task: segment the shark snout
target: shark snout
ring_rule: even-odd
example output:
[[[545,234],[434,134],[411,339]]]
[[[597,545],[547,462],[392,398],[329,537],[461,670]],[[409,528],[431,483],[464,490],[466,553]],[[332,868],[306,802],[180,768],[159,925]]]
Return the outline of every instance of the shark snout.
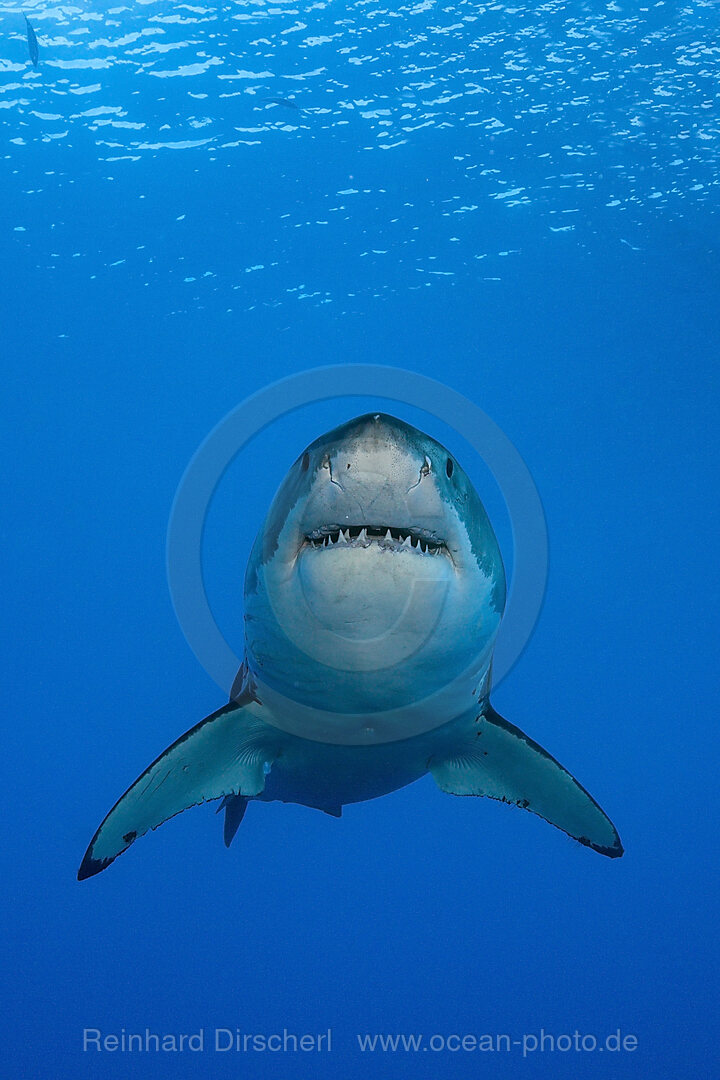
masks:
[[[380,413],[365,415],[350,422],[337,431],[331,444],[308,448],[314,459],[314,473],[303,523],[306,534],[336,526],[364,526],[389,529],[415,528],[426,533],[442,535],[443,509],[437,482],[435,466],[425,447],[417,438],[418,433],[403,422]]]
[[[404,422],[386,414],[377,413],[363,415],[348,422],[333,433],[332,442],[318,443],[308,449],[311,453],[316,447],[321,453],[322,464],[329,462],[333,466],[334,478],[340,482],[345,473],[351,473],[353,469],[368,467],[371,462],[394,463],[401,468],[416,458],[421,466],[425,456],[417,432]]]

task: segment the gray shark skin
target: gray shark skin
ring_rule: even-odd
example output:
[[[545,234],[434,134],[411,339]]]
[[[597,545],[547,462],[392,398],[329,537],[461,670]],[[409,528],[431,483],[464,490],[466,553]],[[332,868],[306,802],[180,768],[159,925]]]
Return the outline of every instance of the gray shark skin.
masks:
[[[613,859],[624,852],[613,823],[580,784],[540,746],[494,711],[489,700],[492,654],[505,603],[505,575],[497,541],[479,496],[455,457],[433,439],[404,422],[384,414],[370,414],[353,420],[315,440],[295,461],[276,494],[252,550],[245,578],[245,659],[233,686],[230,702],[185,733],[144,771],[104,819],[90,844],[77,874],[80,880],[101,872],[140,836],[191,806],[217,799],[225,813],[224,842],[229,846],[250,801],[294,802],[340,817],[343,805],[370,800],[402,788],[429,772],[442,791],[459,796],[483,796],[514,804],[535,813],[586,846]]]

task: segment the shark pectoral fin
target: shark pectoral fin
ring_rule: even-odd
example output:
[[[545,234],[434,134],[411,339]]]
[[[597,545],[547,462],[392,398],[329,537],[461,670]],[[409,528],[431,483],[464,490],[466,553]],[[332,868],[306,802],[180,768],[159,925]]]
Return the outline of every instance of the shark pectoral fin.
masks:
[[[619,836],[611,821],[585,789],[554,758],[517,728],[488,707],[484,715],[476,720],[474,733],[454,756],[430,760],[429,769],[438,786],[449,794],[484,796],[515,804],[533,812],[587,846],[611,858],[621,856],[624,852]]]
[[[264,790],[266,769],[279,752],[277,735],[248,707],[249,702],[233,702],[209,716],[183,735],[152,763],[118,801],[101,824],[87,850],[78,873],[78,879],[82,880],[103,870],[140,836],[191,806],[227,795],[256,796]]]

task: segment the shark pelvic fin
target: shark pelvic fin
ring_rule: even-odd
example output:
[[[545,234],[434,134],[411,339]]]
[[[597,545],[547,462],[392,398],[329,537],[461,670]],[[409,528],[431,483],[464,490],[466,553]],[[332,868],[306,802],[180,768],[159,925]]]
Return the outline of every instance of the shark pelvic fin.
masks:
[[[429,770],[441,790],[454,795],[485,796],[517,805],[538,815],[580,842],[611,858],[622,856],[623,848],[614,825],[595,801],[570,773],[542,748],[488,705],[474,723],[474,730],[452,756],[430,759]]]
[[[226,795],[217,811],[225,810],[223,836],[225,846],[229,848],[243,819],[249,799],[245,795]]]
[[[266,771],[279,752],[277,733],[258,717],[256,704],[250,697],[231,703],[209,716],[183,735],[152,763],[119,800],[103,821],[89,846],[78,872],[78,879],[82,880],[102,871],[140,836],[191,806],[224,796],[241,795],[246,799],[260,794],[264,789]],[[236,803],[231,839],[242,817]],[[227,841],[229,827],[226,818],[225,836]]]

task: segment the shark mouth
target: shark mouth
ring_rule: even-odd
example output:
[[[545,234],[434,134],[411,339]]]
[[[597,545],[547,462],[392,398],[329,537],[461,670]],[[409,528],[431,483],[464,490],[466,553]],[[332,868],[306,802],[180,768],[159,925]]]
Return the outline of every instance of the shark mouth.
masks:
[[[345,546],[366,548],[376,543],[379,547],[398,551],[402,550],[415,552],[425,555],[436,555],[447,550],[445,542],[422,529],[366,526],[350,526],[343,529],[338,526],[324,526],[306,535],[305,544],[316,549]]]

